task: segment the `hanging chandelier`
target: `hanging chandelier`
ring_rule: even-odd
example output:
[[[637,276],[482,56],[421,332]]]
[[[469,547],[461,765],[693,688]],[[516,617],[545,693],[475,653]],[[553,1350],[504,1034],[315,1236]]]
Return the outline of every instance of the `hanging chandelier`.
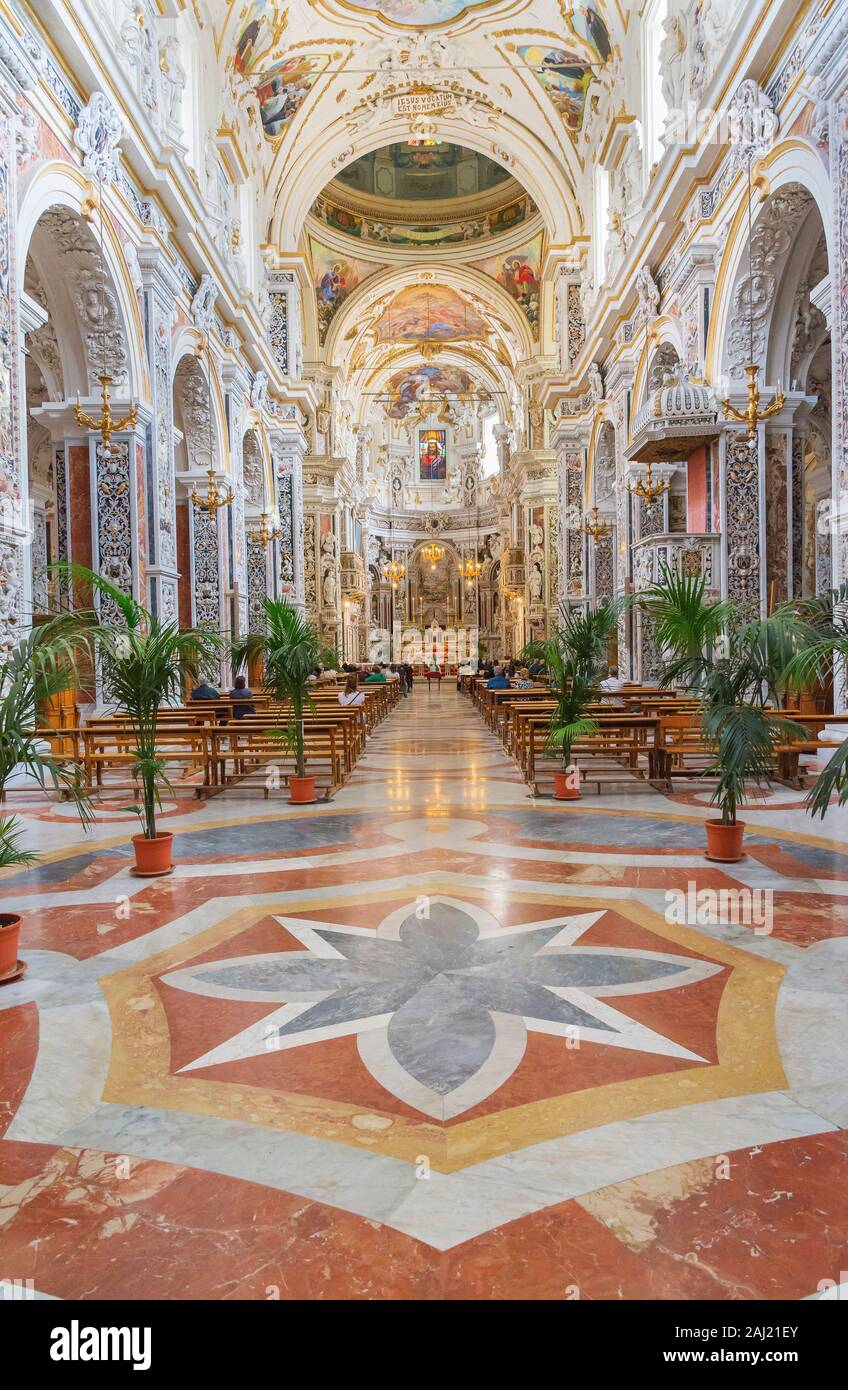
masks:
[[[270,513],[263,512],[259,529],[249,533],[249,539],[262,545],[266,545],[280,538],[282,533],[277,520],[270,524]]]
[[[435,570],[437,564],[441,561],[445,554],[445,550],[443,546],[439,546],[434,541],[422,548],[422,555],[430,562],[431,570]]]
[[[668,479],[654,482],[652,478],[652,465],[650,459],[645,463],[645,476],[638,478],[635,484],[627,483],[627,489],[631,494],[640,498],[649,506],[670,489]]]
[[[747,192],[749,303],[749,362],[743,367],[748,378],[746,407],[741,411],[732,405],[727,395],[720,402],[725,419],[731,419],[747,425],[748,440],[753,441],[757,438],[757,425],[783,410],[785,397],[779,380],[773,400],[769,405],[762,408],[758,381],[759,367],[754,360],[753,297],[753,286],[754,276],[752,258],[752,167],[753,150],[749,150],[747,162]]]
[[[390,581],[393,588],[396,588],[399,581],[405,578],[406,572],[405,566],[394,559],[383,565],[383,574],[386,580]]]
[[[596,544],[600,541],[601,537],[609,533],[610,529],[609,523],[605,520],[601,521],[599,518],[599,509],[596,504],[591,510],[591,520],[587,517],[583,526],[584,533],[591,537]]]
[[[111,410],[110,391],[114,379],[107,371],[105,292],[106,273],[104,251],[103,197],[102,180],[98,180],[98,201],[100,214],[99,267],[99,304],[102,357],[102,370],[98,377],[101,387],[101,403],[100,416],[96,419],[82,409],[78,391],[75,411],[76,426],[100,433],[102,440],[102,458],[111,459],[111,439],[114,434],[137,427],[137,405],[133,401],[127,414],[120,418],[113,417]]]
[[[479,576],[482,571],[483,565],[476,557],[476,552],[474,556],[468,554],[459,566],[459,574],[469,584],[473,583]]]

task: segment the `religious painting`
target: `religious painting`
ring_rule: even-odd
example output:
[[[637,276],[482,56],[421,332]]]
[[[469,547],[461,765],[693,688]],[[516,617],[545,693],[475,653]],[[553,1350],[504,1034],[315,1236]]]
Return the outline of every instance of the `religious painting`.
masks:
[[[339,308],[349,295],[381,266],[351,257],[345,257],[310,238],[312,266],[317,305],[320,343],[324,343],[330,324]]]
[[[518,52],[548,95],[571,133],[577,133],[582,127],[586,92],[592,80],[592,69],[582,60],[573,54],[561,49],[549,49],[539,45],[519,46]]]
[[[599,63],[604,64],[611,58],[612,48],[607,27],[597,10],[591,4],[577,4],[569,17],[569,23],[576,35],[589,45]]]
[[[446,477],[446,431],[442,429],[419,430],[419,477],[422,482],[444,481]]]
[[[271,67],[255,89],[264,135],[273,139],[282,134],[299,109],[320,74],[328,66],[329,58],[325,55],[301,55],[286,60]]]
[[[485,330],[482,320],[457,292],[445,286],[413,285],[401,291],[383,313],[378,325],[378,339],[383,342],[410,340],[451,341],[482,338]]]
[[[472,381],[466,372],[450,364],[439,366],[432,364],[422,364],[415,368],[407,368],[395,374],[387,383],[386,389],[389,396],[389,402],[386,412],[390,418],[403,419],[414,404],[427,394],[440,397],[454,397],[468,393],[472,390]]]
[[[346,7],[358,11],[378,15],[390,23],[407,29],[426,28],[442,25],[464,14],[490,5],[494,0],[354,0],[342,0]]]
[[[279,0],[255,0],[245,8],[244,17],[246,21],[238,36],[233,62],[236,71],[243,76],[249,76],[270,53],[286,28],[287,18],[283,5]]]
[[[538,336],[540,304],[542,238],[541,233],[509,254],[489,258],[473,263],[473,267],[494,278],[513,298],[525,314],[534,336]]]

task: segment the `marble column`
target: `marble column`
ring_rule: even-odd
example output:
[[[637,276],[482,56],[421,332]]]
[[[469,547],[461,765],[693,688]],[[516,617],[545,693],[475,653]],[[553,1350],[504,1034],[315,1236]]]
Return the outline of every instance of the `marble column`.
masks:
[[[224,387],[233,501],[227,512],[227,550],[228,554],[227,597],[232,601],[226,605],[227,624],[235,634],[242,635],[248,630],[248,598],[247,545],[245,529],[245,491],[243,473],[243,443],[245,404],[250,383],[243,366],[226,361],[220,370]]]
[[[0,656],[11,650],[28,624],[31,602],[29,499],[25,449],[25,429],[21,411],[26,396],[21,354],[23,338],[17,294],[18,271],[16,253],[16,134],[19,115],[18,96],[35,86],[40,51],[26,35],[22,36],[5,17],[0,16],[0,249],[0,454],[0,485],[3,499],[0,508]]]
[[[160,247],[138,247],[138,259],[142,277],[143,320],[151,388],[152,415],[146,448],[147,515],[150,521],[148,541],[146,603],[164,622],[178,622],[178,590],[179,572],[177,548],[176,486],[174,472],[174,443],[171,341],[180,282]]]
[[[280,419],[270,433],[270,445],[275,494],[275,503],[282,536],[274,545],[276,561],[276,590],[278,595],[304,612],[308,611],[307,596],[307,576],[314,606],[314,519],[310,519],[310,536],[313,543],[311,569],[307,567],[303,497],[303,462],[306,446],[303,430],[295,417],[296,407],[282,407],[290,411],[291,419]]]
[[[719,442],[722,594],[740,604],[749,617],[756,617],[764,611],[765,599],[764,537],[765,503],[763,486],[764,466],[764,434],[761,426],[757,438],[750,441],[746,431],[733,428],[723,429]]]
[[[560,422],[554,430],[552,442],[557,455],[557,471],[560,529],[560,556],[559,599],[570,606],[577,606],[586,600],[585,533],[583,529],[586,457],[587,453],[585,436]]]

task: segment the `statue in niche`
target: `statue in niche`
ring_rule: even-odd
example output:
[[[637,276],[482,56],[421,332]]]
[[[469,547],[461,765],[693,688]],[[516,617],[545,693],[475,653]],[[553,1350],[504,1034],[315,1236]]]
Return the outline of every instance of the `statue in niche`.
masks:
[[[540,602],[542,597],[543,579],[541,569],[538,564],[534,564],[530,573],[530,591],[531,601],[535,603]]]
[[[333,570],[328,569],[325,573],[322,584],[322,591],[323,603],[325,608],[335,610],[336,606],[337,592],[336,578]]]
[[[686,51],[686,32],[682,16],[677,14],[667,14],[662,22],[664,36],[659,49],[659,65],[662,76],[662,93],[667,110],[666,123],[669,116],[682,109],[684,98]]]
[[[187,82],[187,74],[179,60],[180,45],[175,35],[170,35],[159,44],[159,67],[162,74],[165,99],[165,118],[172,126],[181,131],[183,130],[182,113],[183,92]]]
[[[638,134],[634,129],[627,142],[619,173],[619,193],[622,213],[626,217],[630,217],[642,210],[643,182],[642,151]]]

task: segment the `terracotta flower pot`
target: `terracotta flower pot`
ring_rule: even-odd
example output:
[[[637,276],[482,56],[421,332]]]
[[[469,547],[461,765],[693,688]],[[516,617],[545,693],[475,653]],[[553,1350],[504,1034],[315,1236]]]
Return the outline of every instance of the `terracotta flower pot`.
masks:
[[[18,949],[21,920],[20,916],[13,914],[0,914],[0,981],[6,975],[11,975],[15,973],[18,962]]]
[[[707,842],[706,857],[717,862],[735,863],[744,857],[743,842],[745,823],[737,820],[733,825],[724,824],[720,819],[706,820],[706,830]]]
[[[307,804],[315,801],[315,776],[300,777],[292,774],[289,778],[290,802],[297,804]]]
[[[579,781],[579,769],[572,768],[567,771],[558,771],[554,773],[555,785],[555,798],[565,800],[580,799],[581,795]]]
[[[132,837],[136,860],[135,873],[140,876],[155,876],[169,873],[173,870],[172,853],[173,834],[169,832],[161,832],[151,839],[139,834]]]

